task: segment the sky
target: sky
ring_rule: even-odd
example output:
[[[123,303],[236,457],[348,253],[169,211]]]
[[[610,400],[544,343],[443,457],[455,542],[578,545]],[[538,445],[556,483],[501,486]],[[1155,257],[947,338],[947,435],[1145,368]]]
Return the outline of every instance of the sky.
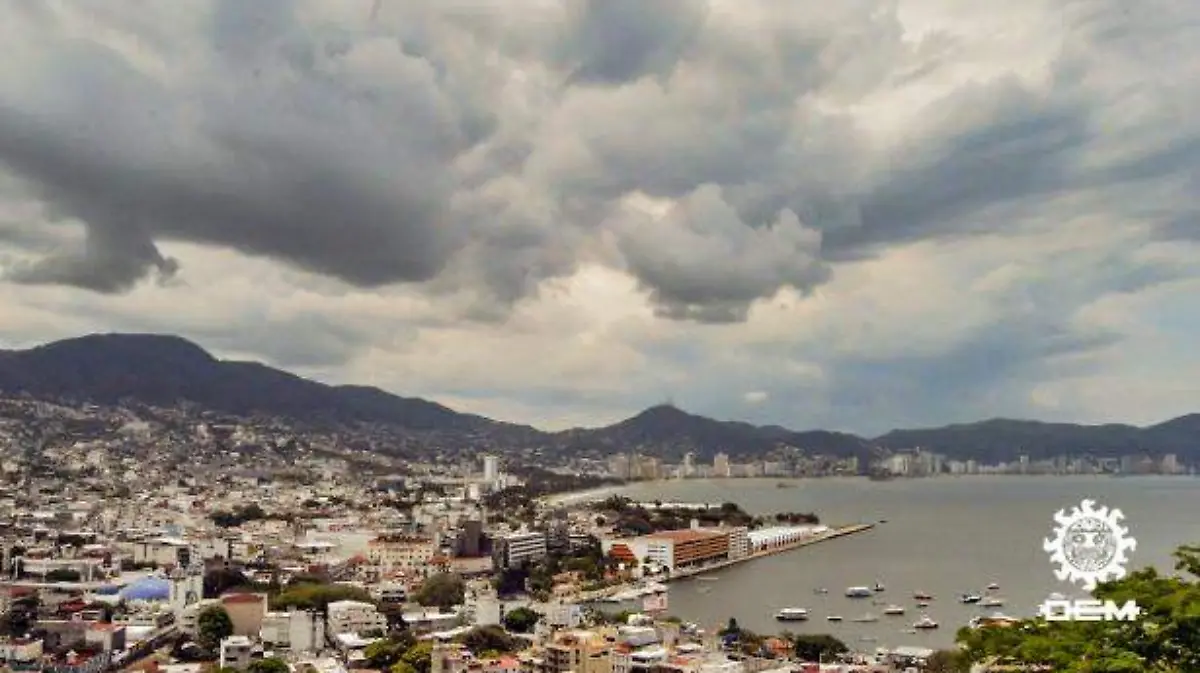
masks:
[[[258,360],[327,382],[367,384],[497,418],[551,429],[606,424],[663,401],[716,418],[867,433],[1004,416],[1064,421],[1153,423],[1200,408],[1200,4],[1190,0],[1010,0],[999,4],[946,0],[194,0],[0,2],[0,326],[0,347],[17,348],[92,332],[151,332],[184,335],[220,357]]]

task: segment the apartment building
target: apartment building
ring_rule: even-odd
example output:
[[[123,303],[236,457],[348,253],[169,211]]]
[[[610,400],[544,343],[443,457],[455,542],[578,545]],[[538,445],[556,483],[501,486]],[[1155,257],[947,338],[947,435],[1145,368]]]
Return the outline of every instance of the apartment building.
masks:
[[[366,556],[369,561],[385,572],[400,571],[423,571],[437,554],[437,546],[433,537],[419,536],[380,536],[370,541],[367,546]]]
[[[526,563],[531,563],[545,558],[548,552],[546,534],[539,532],[530,531],[509,534],[495,538],[493,545],[493,555],[495,566],[501,569],[506,569],[520,566]]]
[[[387,619],[373,604],[352,600],[331,602],[328,606],[328,616],[327,629],[330,634],[363,633],[373,631],[387,632]]]

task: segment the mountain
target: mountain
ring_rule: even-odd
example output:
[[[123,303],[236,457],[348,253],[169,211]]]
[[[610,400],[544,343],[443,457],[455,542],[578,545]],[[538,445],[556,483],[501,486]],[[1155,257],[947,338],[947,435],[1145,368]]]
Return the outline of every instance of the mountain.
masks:
[[[424,399],[399,397],[371,387],[326,385],[257,363],[218,360],[193,343],[177,337],[139,334],[104,334],[72,338],[21,351],[0,351],[0,391],[50,398],[63,398],[100,404],[117,404],[127,400],[164,407],[187,401],[206,409],[244,416],[259,414],[287,417],[318,423],[366,422],[391,424],[418,431],[486,432],[502,425],[483,417],[460,413]]]
[[[579,448],[603,449],[610,453],[617,450],[639,450],[648,454],[677,460],[690,451],[700,460],[710,460],[716,453],[726,453],[732,456],[762,455],[782,444],[794,446],[815,452],[842,455],[856,455],[871,448],[867,441],[854,435],[821,431],[797,432],[774,426],[756,426],[745,422],[721,421],[688,413],[670,405],[658,405],[650,408],[624,421],[601,428],[573,430],[563,434]]]
[[[1025,453],[1035,460],[1061,454],[1121,455],[1174,453],[1189,462],[1200,456],[1200,414],[1191,414],[1143,428],[1123,424],[1091,425],[1000,419],[932,428],[895,430],[873,439],[819,430],[799,432],[775,425],[761,426],[694,415],[670,405],[655,406],[610,426],[551,433],[459,412],[425,399],[400,397],[373,387],[324,385],[259,363],[219,360],[195,344],[175,336],[140,334],[98,334],[63,340],[24,350],[0,350],[0,392],[111,405],[128,401],[157,406],[171,406],[186,402],[204,409],[242,416],[265,415],[283,417],[315,425],[378,424],[424,436],[437,435],[441,441],[459,437],[458,447],[484,445],[499,449],[549,449],[560,455],[604,455],[619,451],[635,451],[676,461],[689,451],[705,462],[721,451],[733,457],[761,455],[783,444],[815,453],[866,457],[879,448],[897,450],[921,447],[958,459],[974,459],[986,462],[1010,461]]]
[[[921,448],[959,459],[972,459],[987,463],[1010,461],[1022,454],[1028,455],[1032,461],[1062,455],[1116,456],[1146,453],[1153,455],[1175,453],[1182,457],[1200,455],[1200,414],[1193,414],[1144,428],[1123,424],[1085,425],[996,418],[974,423],[949,425],[935,428],[895,430],[872,440],[877,445],[892,450]]]

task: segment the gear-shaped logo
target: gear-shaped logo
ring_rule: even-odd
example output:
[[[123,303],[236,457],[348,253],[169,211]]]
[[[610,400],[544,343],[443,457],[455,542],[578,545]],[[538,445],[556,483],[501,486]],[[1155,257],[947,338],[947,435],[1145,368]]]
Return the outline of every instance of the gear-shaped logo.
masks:
[[[1103,506],[1097,508],[1094,501],[1085,499],[1068,514],[1062,509],[1053,516],[1056,523],[1055,537],[1044,539],[1043,549],[1051,555],[1051,561],[1059,566],[1054,575],[1061,581],[1080,582],[1085,590],[1092,591],[1098,583],[1123,578],[1126,573],[1125,566],[1128,562],[1126,552],[1136,549],[1136,540],[1128,535],[1129,531],[1119,523],[1125,518],[1121,511]]]

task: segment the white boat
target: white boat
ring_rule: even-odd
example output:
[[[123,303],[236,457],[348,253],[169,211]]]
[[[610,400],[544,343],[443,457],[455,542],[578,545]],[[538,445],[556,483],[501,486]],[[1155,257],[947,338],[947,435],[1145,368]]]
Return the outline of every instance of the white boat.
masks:
[[[1005,599],[998,597],[988,597],[980,603],[981,607],[1002,607],[1005,603]]]
[[[990,584],[985,588],[989,591],[996,591],[1000,589],[1000,587],[996,582],[995,584],[994,582]]]
[[[934,629],[938,628],[939,624],[927,615],[923,615],[918,621],[913,624],[913,629],[923,630]]]
[[[863,598],[870,597],[873,593],[870,587],[862,586],[857,586],[853,587],[848,587],[845,591],[845,596],[851,598]]]
[[[877,581],[874,585],[873,590],[876,592],[881,592],[885,591],[885,587],[882,583]]]
[[[802,608],[783,608],[776,613],[775,618],[779,621],[806,621],[809,616],[807,610]]]
[[[876,622],[880,619],[878,616],[870,613],[857,617],[852,620],[857,623],[871,623]]]
[[[884,615],[892,616],[905,615],[905,608],[901,606],[892,604],[886,607],[883,611]]]
[[[976,594],[963,594],[960,598],[960,602],[964,604],[970,604],[979,603],[982,599],[982,597]]]

